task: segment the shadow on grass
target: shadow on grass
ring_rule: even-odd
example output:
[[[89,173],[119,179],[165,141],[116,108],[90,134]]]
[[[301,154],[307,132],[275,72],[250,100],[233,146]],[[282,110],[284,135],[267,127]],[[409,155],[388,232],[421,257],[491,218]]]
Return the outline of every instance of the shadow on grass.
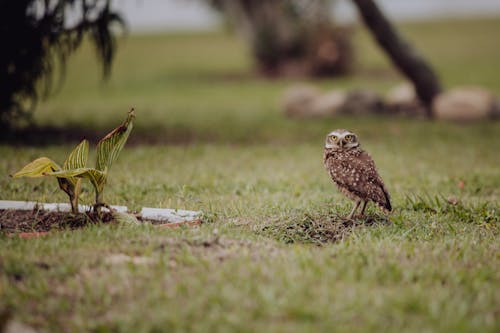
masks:
[[[386,216],[371,215],[360,218],[349,220],[334,213],[314,215],[307,213],[302,216],[273,222],[269,225],[264,226],[261,230],[257,231],[260,234],[274,238],[281,242],[288,244],[301,243],[320,245],[342,241],[349,237],[353,231],[357,229],[389,224],[390,223]]]
[[[107,129],[94,127],[92,128],[73,125],[66,125],[65,127],[47,126],[32,126],[9,130],[0,131],[0,143],[16,145],[42,146],[54,144],[60,144],[77,143],[86,138],[91,143],[95,144],[107,133]],[[201,141],[206,142],[211,142],[217,139],[206,133],[199,133],[188,128],[142,128],[134,131],[127,143],[133,145],[148,144],[174,144],[183,145]]]

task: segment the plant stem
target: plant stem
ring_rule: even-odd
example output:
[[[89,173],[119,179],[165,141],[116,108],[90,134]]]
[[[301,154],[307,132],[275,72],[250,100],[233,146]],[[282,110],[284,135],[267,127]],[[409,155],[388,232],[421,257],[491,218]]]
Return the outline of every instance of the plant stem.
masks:
[[[78,200],[78,196],[74,195],[69,195],[70,199],[71,209],[73,214],[77,214],[79,213]]]
[[[102,197],[102,192],[96,191],[96,198],[94,207],[94,211],[99,218],[101,217],[101,207],[103,206]]]

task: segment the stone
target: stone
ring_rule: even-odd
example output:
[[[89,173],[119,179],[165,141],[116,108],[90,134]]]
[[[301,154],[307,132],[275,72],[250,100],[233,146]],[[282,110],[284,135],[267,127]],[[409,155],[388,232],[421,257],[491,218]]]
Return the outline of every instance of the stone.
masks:
[[[390,89],[386,95],[386,103],[391,105],[406,104],[412,102],[417,99],[417,97],[413,85],[407,82],[404,82],[397,85]]]
[[[199,219],[201,215],[201,211],[193,211],[183,210],[169,209],[155,208],[143,207],[140,213],[140,215],[143,219],[150,220],[167,222],[172,223],[181,223],[193,221]]]
[[[392,113],[403,115],[414,116],[426,116],[426,110],[418,98],[415,92],[414,86],[408,82],[404,82],[395,86],[387,92],[385,99],[387,110]]]
[[[161,222],[170,226],[175,226],[186,223],[189,225],[197,225],[201,223],[201,211],[193,211],[174,209],[155,208],[143,207],[140,213],[140,217],[143,219]],[[70,205],[65,203],[42,203],[19,201],[0,200],[0,209],[3,210],[11,209],[16,210],[32,210],[36,209],[59,212],[70,212]],[[131,224],[138,224],[139,222],[134,214],[128,213],[128,208],[125,206],[114,206],[109,206],[114,209],[113,216],[119,222]],[[79,205],[80,212],[91,211],[91,206]],[[108,210],[105,206],[102,210]],[[28,234],[25,238],[31,238]]]
[[[433,109],[434,115],[437,119],[463,122],[474,121],[497,117],[499,113],[499,106],[498,99],[489,91],[480,87],[459,87],[443,92],[434,99],[433,104]]]
[[[37,207],[39,207],[37,203],[36,202],[18,201],[4,200],[0,200],[0,209],[5,210],[5,209],[26,210],[33,210]]]
[[[345,102],[340,109],[340,113],[345,114],[357,115],[368,114],[380,114],[386,111],[385,104],[382,98],[375,92],[371,90],[363,89],[351,91],[347,94]]]
[[[63,212],[70,212],[71,208],[70,204],[66,203],[42,203],[26,201],[18,201],[4,200],[0,200],[0,209],[30,210],[38,209],[50,211]],[[128,208],[125,206],[116,206],[114,205],[110,207],[116,210],[116,211],[124,213],[128,211]],[[79,205],[79,212],[91,211],[92,207],[87,205]],[[102,210],[107,210],[106,206]]]
[[[311,105],[311,115],[314,116],[325,116],[323,117],[333,116],[339,113],[346,100],[346,93],[342,91],[334,90],[316,97],[313,101]]]
[[[319,90],[313,86],[309,85],[298,85],[288,88],[284,93],[282,99],[282,103],[285,114],[289,117],[309,117],[313,116],[311,107],[314,102],[321,94]]]

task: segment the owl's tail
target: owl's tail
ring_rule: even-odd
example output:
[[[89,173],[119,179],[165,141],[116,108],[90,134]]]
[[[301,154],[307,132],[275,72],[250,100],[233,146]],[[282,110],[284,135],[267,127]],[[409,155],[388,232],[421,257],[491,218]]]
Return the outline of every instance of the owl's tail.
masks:
[[[380,208],[387,214],[391,212],[392,210],[392,206],[390,200],[390,196],[386,189],[383,187],[382,186],[382,191],[384,195],[385,200],[383,202],[379,202]]]

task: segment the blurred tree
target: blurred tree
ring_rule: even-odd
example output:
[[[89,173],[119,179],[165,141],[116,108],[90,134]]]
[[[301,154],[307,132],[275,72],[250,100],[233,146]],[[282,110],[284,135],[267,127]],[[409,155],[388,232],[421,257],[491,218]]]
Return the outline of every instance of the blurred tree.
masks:
[[[275,0],[271,1],[261,0],[208,0],[214,8],[223,13],[227,20],[248,43],[251,47],[252,52],[260,71],[267,75],[312,75],[317,76],[343,74],[349,71],[353,57],[348,30],[332,26],[330,15],[330,0]]]
[[[422,57],[418,53],[412,46],[401,37],[373,0],[353,0],[358,9],[363,20],[366,25],[372,33],[380,46],[383,48],[397,68],[413,82],[417,95],[426,108],[428,117],[432,117],[432,103],[434,99],[441,91],[439,79],[427,61]]]
[[[110,0],[0,0],[0,44],[2,48],[0,55],[0,130],[10,127],[18,120],[30,115],[39,97],[46,97],[52,89],[53,76],[56,63],[60,63],[61,75],[59,79],[63,78],[65,64],[69,55],[77,49],[82,43],[84,36],[88,35],[96,50],[103,67],[103,74],[105,78],[109,73],[116,46],[111,30],[111,24],[117,22],[124,26],[121,18],[110,9]]]

